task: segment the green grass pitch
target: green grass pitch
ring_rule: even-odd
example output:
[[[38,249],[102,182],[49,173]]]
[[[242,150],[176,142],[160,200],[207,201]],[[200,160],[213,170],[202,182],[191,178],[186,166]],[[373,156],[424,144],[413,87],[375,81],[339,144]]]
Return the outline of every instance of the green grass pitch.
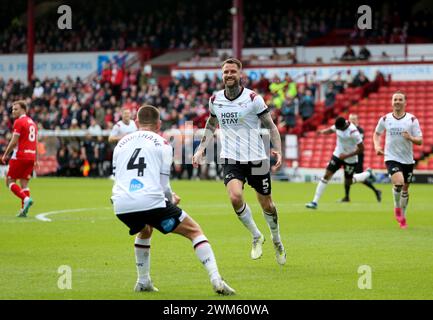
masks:
[[[287,264],[283,267],[277,265],[269,233],[252,189],[246,185],[245,196],[253,211],[256,222],[267,238],[262,258],[253,262],[249,257],[251,242],[250,236],[233,213],[222,182],[174,181],[171,186],[182,198],[181,207],[200,223],[215,252],[221,274],[237,292],[236,297],[218,297],[213,293],[205,270],[196,258],[189,241],[177,235],[163,235],[155,231],[152,241],[151,275],[155,285],[161,290],[157,293],[133,293],[136,276],[133,245],[133,237],[129,236],[126,227],[114,217],[109,200],[112,180],[39,178],[30,182],[35,203],[27,219],[16,218],[19,202],[2,183],[0,190],[0,299],[200,299],[433,299],[433,293],[433,185],[411,185],[407,230],[400,230],[393,216],[390,185],[378,185],[383,191],[383,203],[377,203],[372,192],[362,185],[352,186],[351,203],[336,203],[343,196],[343,186],[338,184],[329,185],[316,211],[307,210],[303,205],[312,198],[316,185],[273,182],[273,196],[279,212],[280,229],[287,252]],[[72,271],[72,290],[58,289],[58,268],[63,265],[70,266]],[[358,289],[358,268],[363,265],[371,266],[372,273],[372,289]],[[52,211],[82,209],[90,210],[65,212],[49,216],[52,222],[43,222],[35,219],[36,214]]]

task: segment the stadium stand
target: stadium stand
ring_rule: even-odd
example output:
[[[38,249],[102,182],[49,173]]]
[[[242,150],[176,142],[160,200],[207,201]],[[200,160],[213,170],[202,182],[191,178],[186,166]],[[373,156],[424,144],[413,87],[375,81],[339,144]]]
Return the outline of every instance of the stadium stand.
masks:
[[[47,52],[121,50],[129,48],[149,48],[158,53],[162,50],[189,48],[196,49],[199,54],[205,56],[214,54],[216,48],[231,48],[231,17],[229,10],[232,2],[228,0],[204,3],[197,0],[187,0],[180,2],[165,0],[156,2],[118,1],[90,1],[78,0],[73,3],[73,11],[81,13],[74,18],[74,29],[67,32],[50,27],[57,22],[56,10],[48,10],[57,4],[39,4],[38,10],[36,40],[36,52]],[[355,27],[357,5],[347,1],[337,0],[315,3],[313,8],[309,2],[276,0],[271,7],[266,1],[262,0],[245,7],[245,47],[278,47],[298,45],[319,45],[389,43],[420,43],[432,41],[432,13],[424,10],[412,10],[412,3],[386,1],[380,6],[374,7],[375,12],[372,30],[360,30]],[[0,53],[26,53],[25,8],[22,2],[13,9],[9,9],[1,13]]]
[[[381,86],[378,92],[372,93],[358,102],[351,105],[345,110],[341,109],[337,113],[342,114],[346,116],[350,113],[355,113],[359,115],[360,125],[365,131],[365,137],[364,141],[365,147],[365,166],[375,169],[384,169],[384,165],[380,157],[375,155],[372,139],[372,135],[380,117],[390,112],[390,97],[395,91],[400,90],[406,93],[408,101],[407,110],[418,118],[424,135],[424,142],[423,146],[414,146],[414,157],[417,162],[418,160],[417,169],[433,169],[433,158],[431,154],[433,150],[433,111],[430,106],[429,102],[433,99],[433,81],[395,81],[386,86]],[[305,136],[300,139],[300,166],[310,168],[322,168],[326,166],[329,157],[332,153],[335,147],[335,138],[333,135],[329,136],[317,136],[315,131],[310,131]],[[327,123],[319,126],[320,130],[333,124],[333,119],[330,118]],[[341,99],[346,100],[348,94],[341,96]]]

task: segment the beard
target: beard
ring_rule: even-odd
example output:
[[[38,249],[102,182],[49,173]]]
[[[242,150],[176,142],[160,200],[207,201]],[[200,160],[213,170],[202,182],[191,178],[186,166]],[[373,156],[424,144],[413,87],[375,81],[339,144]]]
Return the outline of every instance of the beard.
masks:
[[[240,86],[240,79],[232,78],[228,80],[224,80],[224,85],[230,88],[231,88],[235,87]],[[232,84],[227,84],[228,81],[231,81],[232,79]]]

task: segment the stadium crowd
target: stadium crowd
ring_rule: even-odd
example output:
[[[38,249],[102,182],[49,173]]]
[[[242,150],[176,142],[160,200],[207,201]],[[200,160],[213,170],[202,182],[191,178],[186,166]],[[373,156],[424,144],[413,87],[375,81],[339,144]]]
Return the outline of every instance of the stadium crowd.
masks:
[[[78,0],[71,6],[73,15],[73,30],[62,30],[52,27],[57,25],[58,14],[56,8],[41,10],[36,20],[36,52],[124,50],[138,47],[156,50],[187,48],[195,49],[203,55],[213,55],[216,48],[231,48],[231,0],[204,3],[194,0],[178,2],[166,0],[155,3],[131,1],[90,1]],[[274,1],[272,7],[264,0],[244,4],[244,47],[283,47],[309,44],[311,40],[325,36],[335,30],[353,30],[345,40],[348,43],[404,43],[411,37],[423,38],[432,41],[433,14],[427,10],[411,13],[411,3],[397,3],[385,2],[374,9],[372,30],[361,30],[355,26],[358,19],[357,6],[348,2],[336,0],[333,4],[318,2],[313,6],[307,2]],[[26,28],[24,16],[26,8],[22,4],[21,11],[1,13],[0,53],[26,53]]]
[[[125,69],[115,64],[107,64],[102,74],[85,81],[78,78],[64,81],[57,79],[34,79],[28,86],[20,81],[0,79],[0,155],[10,138],[10,134],[13,123],[10,113],[11,102],[25,98],[30,106],[28,113],[38,125],[40,130],[68,130],[72,131],[83,130],[90,136],[84,153],[82,146],[72,144],[67,146],[66,154],[72,159],[68,164],[61,161],[62,157],[57,160],[65,166],[60,172],[67,172],[69,164],[74,168],[78,165],[78,161],[72,161],[78,156],[81,161],[89,160],[92,174],[107,174],[107,170],[102,170],[96,159],[109,157],[109,144],[100,149],[100,143],[105,142],[99,138],[105,130],[111,130],[114,124],[121,120],[122,109],[129,109],[134,119],[139,106],[145,103],[159,106],[161,112],[162,130],[166,130],[184,127],[187,121],[191,121],[195,128],[203,128],[209,114],[207,107],[209,99],[214,92],[223,88],[221,80],[217,75],[205,77],[204,81],[198,81],[193,76],[174,78],[164,87],[156,83],[155,79],[140,69]],[[296,81],[287,74],[281,79],[276,75],[269,79],[263,75],[255,82],[244,74],[243,81],[244,86],[255,90],[263,96],[271,111],[272,116],[281,133],[301,134],[302,122],[308,120],[314,113],[317,100],[323,100],[326,108],[331,110],[334,104],[336,95],[349,86],[359,87],[369,83],[369,79],[360,71],[355,77],[348,73],[339,74],[325,85],[324,94],[319,98],[319,85],[311,75],[303,82]],[[75,169],[70,169],[71,174],[76,174]]]

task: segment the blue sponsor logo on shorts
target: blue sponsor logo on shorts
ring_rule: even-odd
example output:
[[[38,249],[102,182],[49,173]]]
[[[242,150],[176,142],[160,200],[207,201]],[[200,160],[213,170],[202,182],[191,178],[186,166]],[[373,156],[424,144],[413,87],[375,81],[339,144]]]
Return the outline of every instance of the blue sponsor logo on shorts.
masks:
[[[175,220],[174,218],[170,218],[165,220],[164,219],[161,223],[161,226],[164,231],[166,232],[170,232],[172,231],[175,224]]]
[[[135,179],[134,179],[132,181],[131,179],[129,190],[131,192],[135,192],[140,190],[144,188],[144,184],[139,181]]]

